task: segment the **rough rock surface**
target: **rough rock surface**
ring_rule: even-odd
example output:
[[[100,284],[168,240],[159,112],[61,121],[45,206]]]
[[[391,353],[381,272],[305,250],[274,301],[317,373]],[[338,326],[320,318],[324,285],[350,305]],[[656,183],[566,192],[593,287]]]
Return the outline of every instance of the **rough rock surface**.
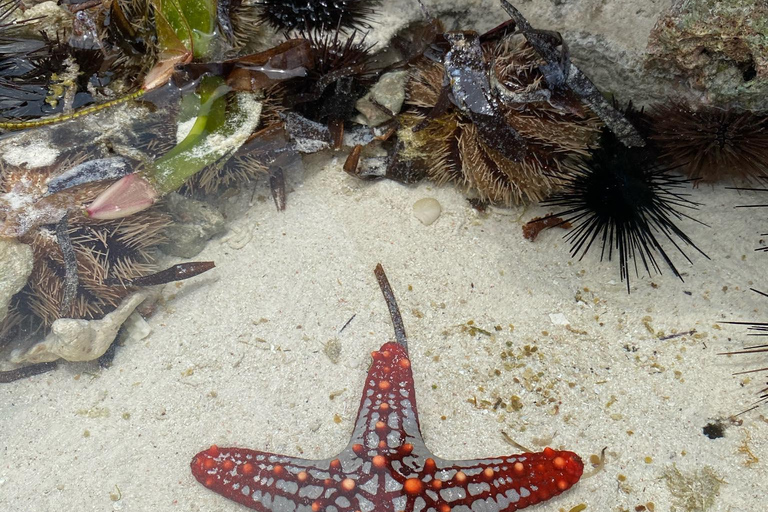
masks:
[[[694,102],[739,103],[743,106],[757,109],[768,108],[766,89],[766,35],[768,31],[767,2],[761,0],[511,0],[512,4],[519,9],[535,28],[558,31],[563,34],[574,61],[604,93],[616,95],[622,102],[632,99],[636,104],[645,105],[673,96]],[[483,32],[509,19],[498,0],[422,0],[427,12],[443,20],[448,30],[475,30]],[[418,1],[400,0],[388,4],[374,24],[376,32],[370,40],[387,39],[411,20],[421,16]]]
[[[169,241],[165,244],[161,245],[160,249],[167,254],[180,257],[189,258],[196,256],[205,246],[206,242],[212,237],[223,232],[225,228],[224,217],[210,204],[173,193],[167,197],[167,208],[173,219],[172,225],[167,228],[165,233]]]
[[[22,244],[10,239],[0,239],[0,322],[5,318],[11,298],[23,288],[33,268],[33,251],[29,246]]]
[[[374,127],[392,119],[393,115],[388,115],[387,111],[395,114],[399,113],[405,100],[405,87],[408,75],[407,71],[397,71],[384,74],[365,96],[356,102],[356,108],[364,117],[363,121],[368,125]]]
[[[655,74],[666,77],[670,74],[678,79],[678,87],[682,90],[693,90],[700,94],[703,102],[721,105],[735,102],[744,107],[758,110],[768,108],[768,3],[764,0],[677,0],[672,8],[660,18],[649,39],[647,68]]]
[[[559,31],[565,38],[574,61],[604,93],[617,93],[619,99],[625,101],[630,99],[639,104],[651,103],[674,91],[674,82],[659,75],[651,76],[645,69],[645,53],[649,36],[659,17],[674,4],[672,0],[511,0],[512,4],[517,7],[535,28]],[[509,19],[498,0],[422,0],[429,14],[444,20],[447,30],[467,30],[486,31]],[[376,32],[370,40],[379,40],[392,34],[420,15],[420,7],[415,0],[401,0],[388,4],[374,24]]]

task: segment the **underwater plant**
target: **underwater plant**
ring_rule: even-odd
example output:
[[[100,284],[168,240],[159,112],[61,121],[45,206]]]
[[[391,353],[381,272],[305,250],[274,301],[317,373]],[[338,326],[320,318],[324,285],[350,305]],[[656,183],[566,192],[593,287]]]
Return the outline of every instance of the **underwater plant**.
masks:
[[[303,75],[305,71],[304,64],[308,63],[308,42],[304,40],[291,40],[267,51],[223,62],[186,66],[185,71],[199,81],[195,93],[183,95],[181,110],[192,113],[193,124],[186,137],[169,151],[138,171],[121,179],[100,195],[85,211],[94,218],[107,219],[120,218],[150,207],[162,196],[181,187],[198,173],[211,166],[223,166],[247,141],[252,141],[261,120],[263,90],[280,81]],[[219,175],[218,171],[208,175],[210,183]],[[218,70],[218,74],[211,73],[211,69]],[[256,175],[261,171],[255,167]]]
[[[750,181],[768,172],[768,116],[749,111],[709,106],[699,106],[695,108],[683,102],[672,101],[654,106],[650,112],[652,132],[650,138],[658,148],[661,158],[671,166],[682,171],[691,178],[707,182],[712,182],[729,177],[745,181]]]
[[[600,260],[618,257],[620,276],[630,293],[630,274],[633,266],[635,275],[639,275],[638,260],[647,273],[662,273],[662,263],[682,280],[682,276],[664,247],[664,240],[672,245],[687,261],[691,261],[682,246],[689,246],[706,257],[705,253],[677,226],[676,221],[684,219],[696,220],[683,211],[696,209],[699,205],[691,200],[680,189],[686,186],[690,180],[675,176],[665,167],[657,163],[651,152],[644,148],[630,148],[621,143],[609,130],[604,129],[598,146],[591,149],[589,157],[572,173],[562,178],[564,189],[540,204],[565,208],[553,214],[574,226],[564,237],[571,245],[571,255],[583,258],[595,242],[600,246]]]

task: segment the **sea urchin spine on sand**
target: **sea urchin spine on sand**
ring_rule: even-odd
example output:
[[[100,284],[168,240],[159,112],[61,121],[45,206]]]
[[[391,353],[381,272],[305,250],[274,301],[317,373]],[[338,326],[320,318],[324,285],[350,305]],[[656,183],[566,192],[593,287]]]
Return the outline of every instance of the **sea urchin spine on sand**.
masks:
[[[753,345],[745,347],[741,350],[725,352],[718,355],[739,355],[762,356],[768,356],[768,344],[764,343],[763,344]],[[725,322],[732,325],[744,325],[748,326],[749,336],[768,336],[768,322]],[[768,381],[765,381],[765,386],[758,391],[758,401],[740,414],[750,411],[758,407],[762,404],[768,404]],[[750,374],[760,372],[768,372],[768,366],[758,366],[760,367],[750,369],[735,373],[734,375]],[[754,292],[768,298],[768,294],[754,289],[750,289]]]

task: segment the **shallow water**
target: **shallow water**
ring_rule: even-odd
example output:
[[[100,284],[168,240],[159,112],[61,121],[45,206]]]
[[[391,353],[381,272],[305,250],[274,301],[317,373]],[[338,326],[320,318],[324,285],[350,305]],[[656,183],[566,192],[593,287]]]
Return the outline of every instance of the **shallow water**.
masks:
[[[765,200],[759,193],[732,191],[725,184],[691,190],[692,199],[703,204],[694,216],[704,224],[684,220],[680,225],[710,258],[691,254],[692,264],[677,260],[683,282],[670,274],[633,277],[629,295],[614,262],[601,262],[595,249],[581,260],[571,259],[560,229],[545,230],[534,243],[521,236],[523,223],[550,210],[534,206],[476,211],[456,188],[427,183],[407,187],[390,181],[362,182],[343,172],[344,152],[313,155],[286,173],[288,208],[276,213],[266,178],[214,202],[227,219],[226,233],[211,240],[195,261],[216,261],[216,269],[197,278],[164,286],[155,314],[145,319],[151,333],[119,347],[111,368],[101,369],[94,363],[64,363],[56,371],[0,386],[0,509],[11,511],[84,510],[236,510],[241,507],[198,485],[188,468],[193,455],[211,445],[236,446],[310,458],[329,458],[345,447],[354,423],[371,352],[394,337],[389,315],[372,270],[382,262],[398,300],[409,339],[422,430],[427,446],[444,458],[473,459],[519,452],[503,436],[538,452],[546,445],[578,452],[593,473],[566,493],[529,510],[545,512],[567,511],[583,503],[587,511],[672,510],[759,511],[764,500],[768,455],[766,406],[731,418],[751,405],[765,380],[764,374],[733,376],[735,372],[766,365],[766,359],[717,355],[750,342],[744,328],[723,322],[761,320],[768,301],[748,288],[762,289],[765,254],[755,251],[766,223],[761,211],[733,208]],[[413,215],[413,204],[426,197],[438,199],[443,214],[427,227]],[[709,439],[703,427],[718,422],[725,426],[723,438]],[[596,471],[589,459],[605,449],[605,465]],[[326,349],[341,346],[338,356]]]

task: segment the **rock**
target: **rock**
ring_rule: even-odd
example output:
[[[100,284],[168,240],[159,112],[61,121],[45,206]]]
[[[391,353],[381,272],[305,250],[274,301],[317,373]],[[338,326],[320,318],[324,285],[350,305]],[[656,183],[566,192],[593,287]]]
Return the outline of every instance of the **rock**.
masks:
[[[72,26],[73,12],[67,9],[65,5],[59,5],[60,2],[50,1],[37,2],[33,5],[26,7],[23,11],[19,10],[15,19],[20,32],[28,35],[32,37],[39,37],[40,32],[44,32],[49,38],[55,39],[61,32],[61,27]],[[29,23],[20,23],[26,20],[37,20],[37,22]]]
[[[646,49],[649,45],[649,38],[660,17],[676,2],[672,0],[527,0],[512,2],[536,29],[560,31],[570,50],[574,63],[606,94],[615,93],[623,105],[631,98],[636,106],[648,105],[671,95],[696,102],[702,94],[681,83],[671,67],[656,67],[652,74],[646,67]],[[378,16],[376,31],[369,36],[369,40],[381,40],[399,31],[412,20],[421,18],[421,3],[429,14],[443,20],[447,30],[475,30],[482,33],[509,19],[498,0],[424,0],[420,3],[409,0],[391,0]],[[755,13],[764,0],[689,0],[681,3],[696,4],[703,15],[710,4],[722,4],[721,10],[728,6],[735,17],[745,23],[750,13]],[[696,41],[682,41],[678,39],[678,43],[694,45]],[[760,29],[760,25],[752,22],[752,28]],[[757,96],[743,90],[751,99]]]
[[[150,335],[152,331],[152,329],[150,325],[138,311],[134,311],[125,322],[123,326],[126,333],[122,338],[121,342],[127,345],[141,341]]]
[[[207,241],[214,236],[223,233],[225,229],[225,223],[223,215],[209,204],[174,193],[167,195],[166,207],[173,219],[173,223],[166,229],[165,233],[168,239],[167,243],[161,245],[160,249],[167,254],[185,258],[191,258],[195,256],[204,248]]]
[[[0,323],[4,319],[7,313],[9,304],[13,296],[21,290],[25,285],[33,267],[33,252],[31,248],[12,239],[0,238],[0,260],[2,266],[0,272]]]
[[[671,8],[660,17],[649,38],[647,68],[655,74],[672,75],[677,79],[681,93],[691,88],[701,95],[704,102],[722,105],[736,102],[742,107],[759,110],[768,108],[768,3],[764,0],[677,0]]]
[[[16,364],[29,363],[38,363],[54,361],[60,358],[70,361],[88,361],[96,359],[105,353],[114,340],[120,328],[136,307],[146,299],[146,293],[138,292],[125,298],[117,309],[98,320],[90,320],[62,318],[55,321],[52,326],[51,331],[43,340],[39,341],[28,347],[19,347],[11,349],[9,361]]]
[[[426,226],[428,226],[435,222],[440,215],[442,210],[439,202],[433,198],[423,198],[416,201],[413,206],[413,213],[416,218]]]
[[[605,93],[615,93],[622,102],[632,99],[636,105],[651,103],[668,94],[672,89],[671,80],[658,76],[651,76],[644,70],[645,52],[649,35],[659,16],[671,4],[673,0],[538,0],[516,1],[512,2],[536,29],[561,31],[575,64]],[[475,30],[481,33],[495,27],[509,19],[498,0],[423,0],[430,15],[436,16],[445,22],[447,30]],[[413,11],[414,7],[408,7],[411,17],[404,13],[406,5],[391,6],[397,17],[405,22],[417,16]],[[397,20],[390,20],[394,27],[386,30],[398,30]]]
[[[408,71],[396,71],[384,74],[368,93],[356,102],[356,108],[365,118],[364,122],[368,125],[374,127],[392,119],[394,117],[386,112],[388,111],[394,114],[399,113],[405,100],[405,87],[408,76]]]

